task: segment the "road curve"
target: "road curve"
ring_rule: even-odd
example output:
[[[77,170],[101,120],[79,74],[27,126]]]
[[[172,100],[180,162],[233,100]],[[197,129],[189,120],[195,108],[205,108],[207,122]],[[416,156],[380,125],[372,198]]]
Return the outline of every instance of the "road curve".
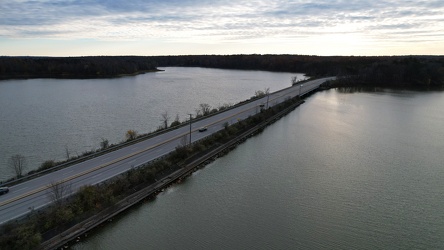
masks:
[[[0,196],[0,224],[2,224],[25,215],[33,210],[37,210],[51,203],[48,193],[48,186],[53,182],[63,181],[69,184],[73,192],[85,185],[93,185],[104,181],[140,165],[148,162],[167,154],[175,149],[180,143],[183,136],[189,136],[189,126],[184,126],[140,142],[125,147],[120,149],[74,165],[10,187],[9,193]],[[264,97],[192,123],[192,131],[191,136],[193,142],[201,139],[213,133],[223,129],[223,124],[227,122],[231,124],[235,123],[259,112],[260,110],[260,105],[266,105],[273,106],[286,100],[287,98],[308,93],[319,87],[319,85],[328,80],[333,79],[333,77],[319,79],[308,81],[270,94]],[[209,129],[204,132],[198,132],[198,128],[205,126]]]

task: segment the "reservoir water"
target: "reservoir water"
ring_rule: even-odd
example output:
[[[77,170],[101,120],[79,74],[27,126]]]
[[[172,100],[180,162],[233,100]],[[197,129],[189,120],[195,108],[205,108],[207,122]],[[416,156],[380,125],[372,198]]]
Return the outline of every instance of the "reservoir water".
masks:
[[[185,120],[189,113],[194,113],[201,103],[206,103],[216,107],[226,104],[234,104],[247,99],[254,95],[257,90],[269,89],[274,91],[291,86],[291,77],[296,76],[300,79],[305,79],[304,74],[279,73],[256,71],[169,67],[165,71],[112,79],[88,79],[84,80],[52,79],[10,80],[0,82],[0,182],[13,177],[15,173],[8,168],[8,160],[12,155],[21,154],[27,158],[27,166],[25,172],[35,169],[45,160],[64,160],[68,154],[72,157],[100,147],[101,138],[108,139],[110,143],[117,143],[124,140],[126,131],[132,129],[142,133],[154,132],[161,123],[161,115],[166,112],[170,117],[170,124],[178,114],[181,121]]]
[[[307,99],[306,103],[256,136],[251,138],[228,154],[195,173],[183,183],[174,185],[158,196],[154,201],[141,204],[84,238],[72,248],[79,250],[88,249],[444,249],[444,111],[444,94],[440,92],[383,91],[372,93],[342,93],[336,89],[315,94]]]
[[[444,249],[444,111],[444,92],[383,91],[371,93],[344,93],[335,89],[314,94],[301,106],[228,154],[195,173],[183,183],[172,186],[152,201],[137,206],[75,244],[73,249]],[[65,159],[65,147],[74,155],[99,147],[101,138],[109,139],[112,144],[123,140],[125,131],[131,128],[143,133],[155,130],[161,123],[161,113],[167,111],[173,119],[178,113],[182,121],[202,103],[207,103],[214,107],[226,103],[235,103],[251,97],[256,90],[263,90],[268,87],[273,91],[289,86],[291,77],[297,74],[194,68],[165,68],[167,71],[114,79],[76,80],[43,79],[0,81],[0,181],[13,176],[6,166],[7,158],[14,154],[23,154],[28,160],[28,172],[47,159]]]

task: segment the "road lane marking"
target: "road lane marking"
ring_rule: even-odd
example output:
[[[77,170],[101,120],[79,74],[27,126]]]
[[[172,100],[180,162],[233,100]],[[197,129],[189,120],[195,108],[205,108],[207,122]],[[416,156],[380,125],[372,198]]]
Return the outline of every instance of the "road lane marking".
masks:
[[[110,157],[107,157],[101,160],[103,163],[103,161],[107,161]]]
[[[16,192],[27,188],[29,187],[25,187],[21,188],[13,191]]]
[[[62,175],[66,175],[71,173],[75,171],[73,170],[70,171],[62,174]]]

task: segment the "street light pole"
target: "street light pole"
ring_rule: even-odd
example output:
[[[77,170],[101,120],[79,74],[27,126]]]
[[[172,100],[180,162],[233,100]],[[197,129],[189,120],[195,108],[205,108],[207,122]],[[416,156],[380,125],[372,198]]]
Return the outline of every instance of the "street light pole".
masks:
[[[189,146],[191,146],[191,132],[192,118],[192,114],[189,114],[190,118],[190,125],[189,129],[190,127],[189,136]]]
[[[303,85],[301,83],[299,90],[299,98],[301,95],[301,88]]]

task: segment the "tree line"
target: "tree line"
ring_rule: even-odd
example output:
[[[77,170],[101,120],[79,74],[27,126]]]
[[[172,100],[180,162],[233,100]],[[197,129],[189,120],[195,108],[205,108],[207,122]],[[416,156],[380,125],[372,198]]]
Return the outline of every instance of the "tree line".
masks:
[[[142,73],[156,70],[157,64],[153,61],[145,57],[133,56],[93,56],[91,57],[0,57],[0,79],[40,78],[103,78]]]
[[[336,82],[332,83],[332,87],[378,87],[401,88],[434,89],[440,89],[444,88],[444,57],[411,57],[399,58],[395,57],[388,60],[379,61],[365,67],[362,67],[352,74],[344,75],[340,76]]]
[[[315,56],[293,55],[228,55],[224,56],[208,55],[202,55],[200,56],[166,56],[152,57],[153,60],[157,62],[159,66],[192,66],[231,69],[260,70],[290,72],[303,72],[310,76],[318,77],[325,76],[339,76],[342,80],[341,85],[365,86],[429,88],[444,87],[444,56],[373,56],[369,57],[341,56]]]
[[[320,56],[298,55],[265,55],[254,54],[250,55],[198,55],[176,56],[104,56],[82,57],[0,57],[0,79],[29,78],[87,78],[114,77],[142,73],[150,71],[156,71],[158,67],[178,66],[183,67],[198,67],[251,70],[261,70],[281,72],[301,72],[313,77],[328,76],[338,76],[342,77],[340,85],[361,85],[391,87],[442,87],[444,83],[444,56]]]
[[[293,55],[262,55],[258,54],[246,55],[200,55],[178,56],[158,56],[150,57],[160,66],[170,66],[201,67],[231,69],[254,70],[261,70],[279,72],[294,72],[305,73],[311,76],[325,76],[336,75],[348,71],[352,71],[358,68],[375,62],[381,59],[380,57],[327,56]]]

